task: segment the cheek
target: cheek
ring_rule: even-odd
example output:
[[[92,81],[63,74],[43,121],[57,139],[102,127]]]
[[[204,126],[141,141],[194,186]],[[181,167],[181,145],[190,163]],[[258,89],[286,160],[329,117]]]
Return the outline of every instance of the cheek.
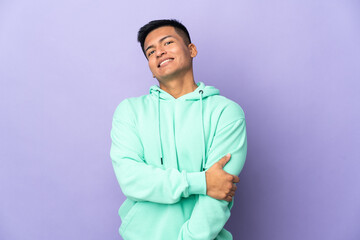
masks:
[[[183,65],[186,65],[187,64],[189,60],[189,56],[187,56],[187,54],[183,52],[181,53],[183,54],[179,55],[178,60],[179,63]]]
[[[180,56],[182,61],[187,61],[187,59],[191,57],[190,53],[186,50],[188,49],[182,49],[178,51],[178,55]]]
[[[152,70],[156,69],[156,64],[153,60],[149,60],[148,64],[151,71],[154,71]]]

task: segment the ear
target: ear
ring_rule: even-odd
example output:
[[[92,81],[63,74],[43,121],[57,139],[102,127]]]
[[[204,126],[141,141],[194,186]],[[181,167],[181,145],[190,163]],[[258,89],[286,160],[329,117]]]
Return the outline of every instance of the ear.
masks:
[[[192,43],[191,42],[188,46],[190,52],[190,56],[193,58],[197,55],[197,51],[196,46]]]

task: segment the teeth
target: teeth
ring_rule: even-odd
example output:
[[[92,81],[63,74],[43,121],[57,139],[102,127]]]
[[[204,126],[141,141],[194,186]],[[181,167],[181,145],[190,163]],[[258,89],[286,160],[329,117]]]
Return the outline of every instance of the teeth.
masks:
[[[168,59],[164,61],[159,64],[159,66],[160,66],[165,63],[169,61],[172,61],[172,59]]]

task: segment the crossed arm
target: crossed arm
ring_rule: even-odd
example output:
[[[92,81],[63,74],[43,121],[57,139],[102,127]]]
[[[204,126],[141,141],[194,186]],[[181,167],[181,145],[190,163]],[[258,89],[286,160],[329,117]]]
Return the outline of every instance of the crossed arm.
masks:
[[[222,229],[230,216],[230,211],[233,205],[233,201],[229,202],[222,200],[218,200],[206,195],[198,195],[198,199],[191,216],[189,220],[184,223],[179,233],[178,240],[204,240],[215,239]],[[213,146],[217,146],[211,148],[206,163],[206,170],[210,167],[220,158],[228,152],[231,152],[231,160],[225,165],[224,170],[229,173],[235,175],[239,175],[244,165],[247,151],[247,143],[246,134],[245,119],[241,118],[230,123],[218,132],[214,139]]]
[[[197,194],[198,198],[191,217],[188,221],[184,223],[179,234],[178,240],[193,239],[214,239],[221,230],[230,216],[230,212],[233,202],[228,202],[224,200],[218,200],[206,195],[207,190],[205,172],[195,172],[191,173],[184,170],[181,172],[175,169],[162,169],[146,164],[143,157],[143,148],[132,119],[132,113],[127,104],[127,100],[124,100],[115,111],[111,133],[112,143],[110,154],[112,159],[115,172],[121,188],[126,197],[136,201],[149,201],[159,203],[172,204],[177,202],[183,197],[187,197],[192,194]],[[245,162],[247,142],[246,144],[246,136],[245,121],[242,110],[238,105],[232,105],[224,112],[223,121],[229,121],[221,126],[224,126],[216,131],[212,145],[209,150],[205,169],[207,170],[227,153],[231,153],[231,158],[224,168],[226,172],[238,176]]]

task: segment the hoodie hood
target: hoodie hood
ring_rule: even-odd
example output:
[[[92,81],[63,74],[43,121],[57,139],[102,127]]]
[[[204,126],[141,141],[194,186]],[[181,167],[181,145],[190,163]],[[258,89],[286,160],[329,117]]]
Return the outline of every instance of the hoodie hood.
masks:
[[[198,82],[197,85],[198,87],[192,92],[186,94],[176,99],[172,95],[165,91],[161,89],[158,85],[154,85],[150,87],[150,95],[157,98],[157,117],[158,115],[157,122],[158,133],[159,147],[160,145],[159,151],[160,159],[162,166],[164,162],[161,136],[161,131],[160,118],[161,120],[160,111],[161,103],[160,99],[167,101],[175,100],[178,101],[198,101],[199,107],[198,116],[196,121],[199,121],[199,127],[201,128],[202,136],[202,147],[203,151],[202,156],[203,154],[202,161],[202,169],[205,170],[205,161],[206,157],[205,142],[203,109],[203,100],[210,96],[219,95],[219,90],[212,86],[207,86],[202,82]]]

